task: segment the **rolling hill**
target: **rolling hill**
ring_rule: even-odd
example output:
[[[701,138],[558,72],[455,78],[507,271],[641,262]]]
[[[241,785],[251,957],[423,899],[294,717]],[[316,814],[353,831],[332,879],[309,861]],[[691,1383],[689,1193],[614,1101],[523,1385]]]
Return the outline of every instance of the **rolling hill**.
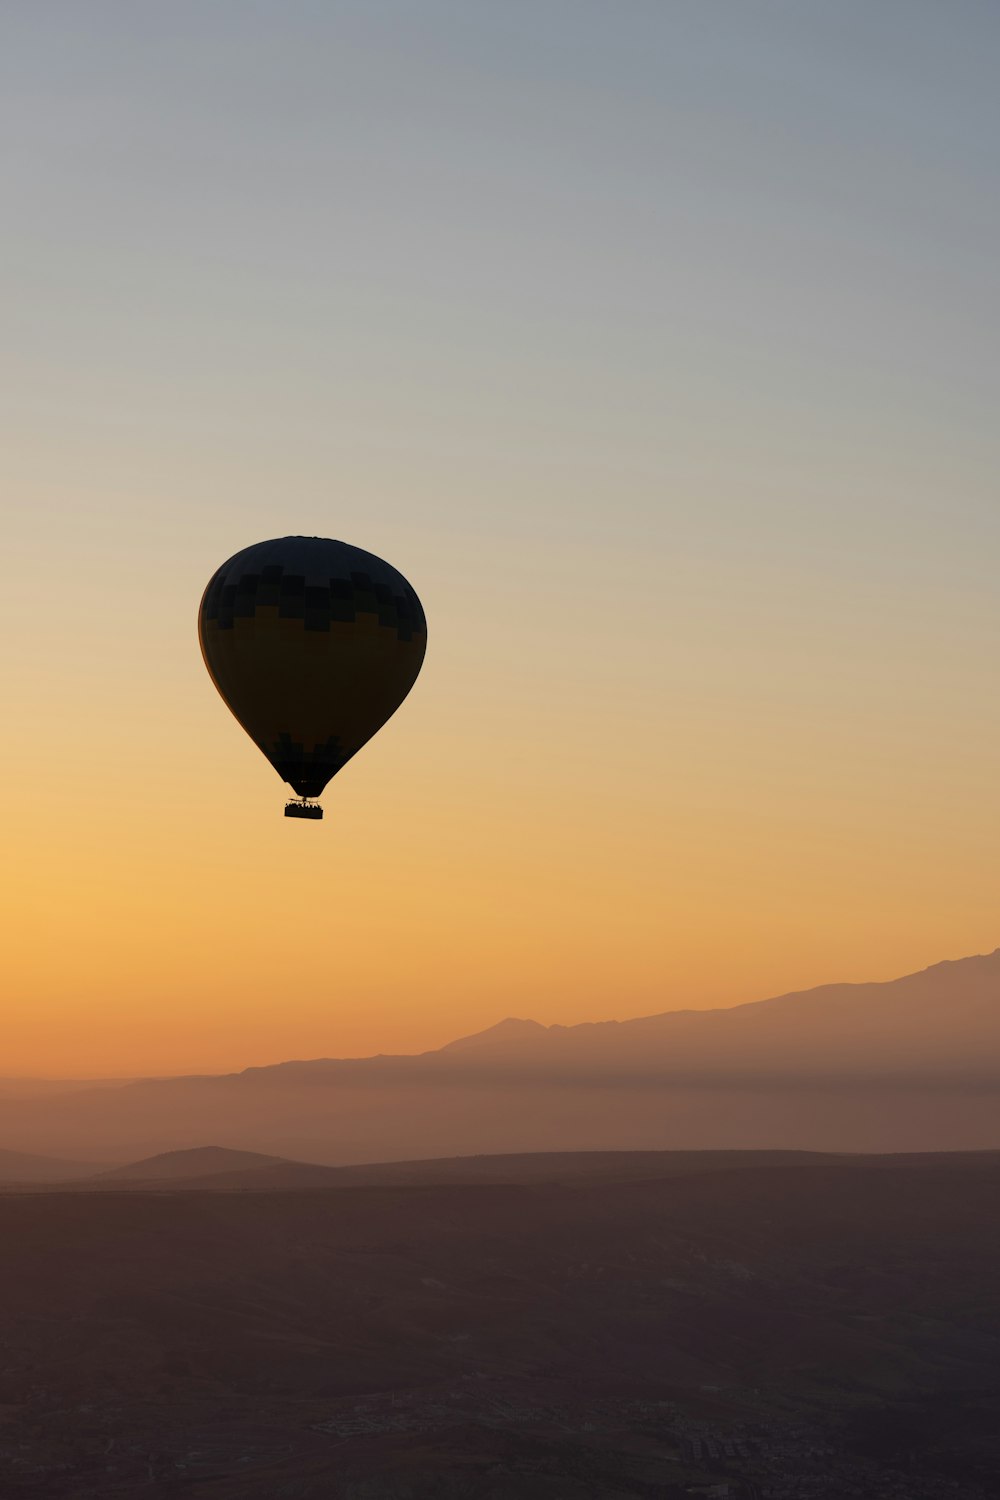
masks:
[[[46,1183],[67,1182],[92,1176],[95,1171],[95,1163],[61,1159],[20,1152],[0,1149],[0,1185],[20,1183]]]
[[[727,1172],[829,1162],[856,1162],[856,1157],[789,1151],[687,1151],[538,1153],[421,1159],[336,1167],[210,1146],[163,1153],[110,1171],[94,1173],[76,1182],[59,1181],[59,1190],[98,1193],[118,1191],[290,1192],[345,1187],[463,1186],[513,1183],[558,1184],[683,1176],[689,1173]],[[26,1178],[23,1183],[52,1188],[52,1181]]]
[[[167,1182],[197,1180],[225,1173],[237,1173],[284,1164],[282,1159],[260,1153],[213,1146],[203,1146],[161,1153],[102,1173],[94,1180],[111,1184],[119,1182]]]

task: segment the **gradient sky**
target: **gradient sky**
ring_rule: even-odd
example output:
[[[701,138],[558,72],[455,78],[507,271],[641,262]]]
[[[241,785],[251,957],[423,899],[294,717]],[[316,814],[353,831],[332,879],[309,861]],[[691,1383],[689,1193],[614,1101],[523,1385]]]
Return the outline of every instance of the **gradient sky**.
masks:
[[[749,1000],[830,980],[885,978],[1000,943],[998,628],[1000,10],[989,0],[783,0],[419,0],[174,0],[159,5],[33,0],[0,17],[4,583],[3,1073],[98,1074],[228,1069],[290,1057],[423,1049],[515,1013],[563,1023]],[[286,823],[283,784],[223,708],[199,660],[194,621],[202,587],[219,562],[252,541],[289,532],[335,536],[382,554],[410,578],[426,603],[431,637],[423,675],[401,712],[327,790],[323,825]]]

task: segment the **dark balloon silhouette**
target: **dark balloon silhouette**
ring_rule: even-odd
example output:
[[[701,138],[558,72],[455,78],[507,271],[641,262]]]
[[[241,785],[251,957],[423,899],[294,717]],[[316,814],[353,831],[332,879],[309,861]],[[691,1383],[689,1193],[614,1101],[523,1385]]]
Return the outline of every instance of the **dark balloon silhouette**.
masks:
[[[320,538],[288,537],[255,544],[237,553],[219,568],[206,587],[199,611],[199,638],[205,663],[215,685],[235,717],[300,800],[286,805],[286,816],[320,818],[323,810],[313,802],[330,780],[396,711],[417,678],[426,649],[426,621],[418,596],[403,576],[379,557],[342,542]]]

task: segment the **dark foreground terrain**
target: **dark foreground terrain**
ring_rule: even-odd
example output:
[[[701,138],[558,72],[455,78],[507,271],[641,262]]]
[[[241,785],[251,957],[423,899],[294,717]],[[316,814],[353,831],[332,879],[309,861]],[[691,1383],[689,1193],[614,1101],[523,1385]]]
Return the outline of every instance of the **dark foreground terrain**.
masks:
[[[8,1191],[0,1195],[0,1496],[58,1500],[155,1495],[227,1500],[424,1500],[715,1496],[983,1500],[1000,1494],[1000,1154],[909,1157],[705,1156],[646,1155],[530,1158],[408,1168],[404,1181],[353,1179],[303,1190],[205,1189]]]

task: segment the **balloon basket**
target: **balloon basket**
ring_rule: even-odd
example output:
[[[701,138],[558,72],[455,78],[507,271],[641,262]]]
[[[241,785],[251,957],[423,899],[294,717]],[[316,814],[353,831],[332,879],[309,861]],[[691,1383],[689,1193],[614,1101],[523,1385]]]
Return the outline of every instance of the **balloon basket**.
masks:
[[[313,820],[321,820],[323,816],[323,808],[319,804],[305,801],[290,801],[285,805],[284,814],[285,818],[295,818]]]

